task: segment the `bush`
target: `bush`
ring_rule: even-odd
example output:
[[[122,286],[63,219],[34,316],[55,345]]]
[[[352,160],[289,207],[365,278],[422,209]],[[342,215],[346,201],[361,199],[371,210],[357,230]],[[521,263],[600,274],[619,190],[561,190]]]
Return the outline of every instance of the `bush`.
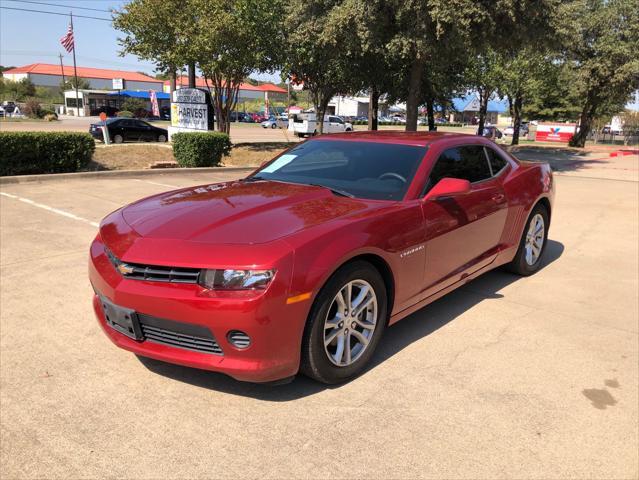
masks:
[[[134,114],[132,112],[125,110],[123,110],[116,113],[117,118],[118,117],[129,118],[134,118]]]
[[[88,164],[95,149],[94,139],[88,133],[70,132],[0,132],[0,176],[27,174],[74,172]]]
[[[40,118],[42,118],[48,121],[57,120],[58,118],[57,114],[53,110],[47,109],[41,109],[39,113]]]
[[[182,132],[172,136],[174,158],[181,167],[203,167],[218,166],[223,156],[229,155],[232,145],[228,134],[217,132]]]
[[[41,107],[40,102],[35,99],[31,98],[26,101],[22,110],[23,114],[30,118],[41,118]]]

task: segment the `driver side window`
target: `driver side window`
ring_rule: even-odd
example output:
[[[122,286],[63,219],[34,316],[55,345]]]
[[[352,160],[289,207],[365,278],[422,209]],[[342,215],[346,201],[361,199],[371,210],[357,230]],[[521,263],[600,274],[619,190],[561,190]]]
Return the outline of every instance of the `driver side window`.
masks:
[[[490,168],[482,145],[469,145],[449,149],[443,152],[436,162],[430,174],[429,180],[426,192],[435,185],[443,178],[452,178],[465,179],[472,183],[488,179],[492,176]]]

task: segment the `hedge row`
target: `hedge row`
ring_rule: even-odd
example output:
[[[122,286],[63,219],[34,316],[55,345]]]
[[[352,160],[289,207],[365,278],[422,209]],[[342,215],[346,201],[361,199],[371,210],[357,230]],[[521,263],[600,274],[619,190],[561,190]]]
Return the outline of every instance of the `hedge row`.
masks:
[[[173,144],[173,150],[174,156],[178,164],[183,167],[208,167],[220,165],[222,157],[230,154],[232,145],[228,134],[217,132],[183,132],[172,135],[171,140]]]
[[[70,132],[0,132],[0,176],[30,174],[55,173],[74,172],[86,166],[90,161],[95,148],[94,140],[88,133]]]

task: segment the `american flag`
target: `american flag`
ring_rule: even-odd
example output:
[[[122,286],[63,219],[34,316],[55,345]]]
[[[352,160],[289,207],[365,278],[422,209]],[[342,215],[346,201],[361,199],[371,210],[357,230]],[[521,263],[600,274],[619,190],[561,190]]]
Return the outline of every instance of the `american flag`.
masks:
[[[71,25],[69,25],[67,33],[60,39],[60,42],[67,52],[71,53],[74,48],[74,39],[73,30]]]

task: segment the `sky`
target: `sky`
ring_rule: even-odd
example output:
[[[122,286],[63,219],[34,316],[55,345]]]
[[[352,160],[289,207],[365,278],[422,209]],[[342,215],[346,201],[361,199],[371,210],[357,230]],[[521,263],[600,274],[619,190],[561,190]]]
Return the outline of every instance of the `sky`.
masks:
[[[33,63],[59,64],[59,53],[63,54],[64,65],[73,65],[72,55],[66,52],[58,40],[66,33],[69,21],[68,15],[71,10],[74,15],[74,31],[77,66],[139,71],[154,75],[155,67],[152,63],[139,60],[137,57],[129,55],[122,57],[118,55],[119,46],[117,40],[120,33],[113,28],[110,22],[92,19],[76,17],[77,14],[92,17],[110,18],[109,10],[121,7],[128,2],[124,0],[32,0],[0,0],[0,31],[0,66],[20,66]],[[255,74],[251,76],[259,80],[279,82],[279,75]],[[9,8],[15,8],[62,13],[66,16],[13,10]],[[80,7],[99,10],[88,10]]]

